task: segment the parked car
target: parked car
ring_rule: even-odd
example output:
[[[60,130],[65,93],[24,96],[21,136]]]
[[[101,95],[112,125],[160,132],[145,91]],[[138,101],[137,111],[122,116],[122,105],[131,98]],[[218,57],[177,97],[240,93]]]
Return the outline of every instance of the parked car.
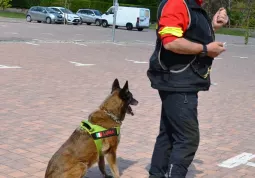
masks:
[[[101,19],[102,13],[100,11],[93,9],[79,9],[76,13],[77,15],[81,17],[81,23],[86,23],[87,25],[91,25],[92,23],[98,25],[96,26],[100,26],[101,24]]]
[[[64,18],[67,23],[68,24],[72,24],[76,25],[80,23],[81,19],[78,15],[75,14],[70,10],[63,7],[48,7],[52,9],[64,17]]]
[[[117,10],[116,25],[116,27],[126,27],[128,31],[129,30],[133,30],[131,29],[136,28],[139,30],[137,31],[141,31],[145,28],[149,28],[150,22],[150,10],[146,8],[129,7],[119,6]],[[116,8],[113,6],[109,8],[106,13],[102,15],[102,19],[101,22],[103,27],[107,27],[113,25],[114,8]]]
[[[33,21],[37,21],[38,23],[45,22],[49,24],[54,23],[63,23],[63,17],[59,14],[57,13],[53,10],[47,7],[39,6],[32,6],[28,11],[26,15],[26,21],[29,22]]]

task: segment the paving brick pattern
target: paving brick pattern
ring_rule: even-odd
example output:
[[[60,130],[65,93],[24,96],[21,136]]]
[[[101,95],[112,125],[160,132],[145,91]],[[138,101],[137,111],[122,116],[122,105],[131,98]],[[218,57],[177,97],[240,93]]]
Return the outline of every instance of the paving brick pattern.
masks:
[[[148,61],[154,46],[136,43],[103,44],[97,43],[80,43],[84,45],[53,43],[41,43],[37,45],[22,43],[0,44],[0,65],[20,66],[20,69],[0,69],[0,120],[1,124],[0,131],[0,178],[34,178],[43,177],[48,161],[52,155],[70,135],[79,124],[82,119],[87,118],[90,112],[97,108],[109,93],[112,82],[117,76],[123,86],[125,79],[129,81],[131,90],[140,104],[133,108],[135,116],[127,116],[121,131],[122,135],[118,155],[119,167],[123,178],[144,178],[149,177],[147,173],[154,144],[158,131],[160,112],[160,102],[157,92],[151,88],[146,75],[148,64],[144,63],[136,63],[127,60]],[[230,45],[227,52],[215,61],[211,79],[216,83],[209,92],[200,92],[199,97],[199,117],[201,133],[200,146],[194,161],[189,169],[188,178],[198,177],[213,178],[251,178],[255,177],[255,167],[243,165],[230,169],[217,166],[221,162],[241,153],[246,152],[255,154],[255,131],[254,127],[255,121],[255,80],[254,76],[255,56],[255,51],[252,45],[248,47]],[[86,177],[93,178],[100,177],[98,168],[95,164],[89,171]],[[73,61],[85,64],[96,64],[93,66],[76,66],[68,61]],[[232,57],[234,56],[246,56],[249,58]],[[118,33],[125,33],[119,29]],[[1,36],[7,39],[11,37]],[[128,33],[139,33],[137,32],[125,32]]]

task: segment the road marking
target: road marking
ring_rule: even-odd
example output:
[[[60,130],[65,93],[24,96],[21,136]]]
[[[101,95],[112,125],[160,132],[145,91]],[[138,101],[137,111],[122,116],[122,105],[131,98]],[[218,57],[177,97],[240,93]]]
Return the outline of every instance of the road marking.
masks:
[[[103,44],[107,43],[105,44],[112,44],[121,46],[125,46],[126,45],[121,43],[115,42],[102,41],[101,43]]]
[[[4,32],[7,34],[18,35],[20,33],[12,32]]]
[[[124,59],[127,61],[128,61],[139,64],[139,63],[142,64],[147,63],[149,62],[143,61],[139,61]]]
[[[72,61],[68,61],[71,63],[76,65],[74,66],[92,66],[96,64],[84,64]]]
[[[75,42],[74,44],[82,46],[88,46],[85,44]]]
[[[20,68],[22,67],[16,66],[10,66],[0,65],[0,69],[11,69]]]
[[[26,44],[38,46],[40,44],[36,44],[31,42],[26,42]]]
[[[150,42],[151,41],[149,41],[135,40],[135,43],[142,44],[150,46],[155,46],[155,44]]]
[[[32,28],[37,29],[40,27],[32,26],[28,26],[28,28]]]
[[[243,153],[238,155],[227,160],[222,162],[223,163],[218,164],[218,166],[228,168],[232,168],[242,165],[246,165],[250,166],[255,167],[255,163],[249,162],[248,161],[254,158],[255,158],[255,155],[250,153],[245,153],[245,152]]]
[[[220,59],[224,59],[222,58],[217,57],[213,59],[218,59],[216,60]]]
[[[249,57],[237,56],[231,56],[234,57],[244,59],[244,58],[248,58]]]
[[[228,44],[229,46],[232,45],[230,46],[243,47],[254,47],[255,45],[247,44],[249,45],[241,44]]]
[[[123,46],[125,46],[125,44],[118,43],[114,43],[112,44]]]
[[[250,166],[255,167],[255,163],[251,162],[248,162],[246,165]]]
[[[149,62],[143,61],[134,61],[134,63],[142,64],[147,63]]]
[[[219,84],[217,83],[211,82],[212,87],[213,86],[217,86]]]
[[[149,43],[151,41],[145,41],[139,40],[135,40],[136,42],[145,43]]]
[[[49,35],[53,36],[53,34],[51,33],[40,33],[45,35]]]

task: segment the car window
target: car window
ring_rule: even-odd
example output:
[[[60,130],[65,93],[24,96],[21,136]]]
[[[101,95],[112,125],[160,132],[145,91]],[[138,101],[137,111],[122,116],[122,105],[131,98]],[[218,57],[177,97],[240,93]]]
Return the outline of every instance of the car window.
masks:
[[[111,7],[107,12],[110,14],[114,14],[114,7]]]
[[[87,15],[88,14],[88,10],[83,10],[82,14],[86,14]]]
[[[96,14],[94,15],[100,16],[103,14],[99,11],[97,10],[92,11]]]
[[[36,7],[31,7],[30,11],[35,11],[36,9]]]
[[[60,8],[63,13],[72,14],[74,13],[68,9],[64,8]]]
[[[62,13],[59,9],[55,8],[50,8],[57,12]]]
[[[84,14],[85,12],[85,10],[79,10],[78,13]]]
[[[93,13],[93,12],[89,10],[87,11],[88,15],[92,15]]]
[[[47,7],[45,8],[47,12],[52,13],[56,13],[56,11],[50,8]]]
[[[39,12],[43,12],[43,8],[41,7],[37,7],[37,11]]]

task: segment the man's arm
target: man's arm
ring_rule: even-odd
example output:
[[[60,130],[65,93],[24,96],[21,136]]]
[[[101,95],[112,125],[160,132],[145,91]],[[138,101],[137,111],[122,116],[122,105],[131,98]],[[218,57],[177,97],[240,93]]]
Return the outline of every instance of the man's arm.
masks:
[[[204,47],[200,44],[189,41],[183,38],[183,33],[187,30],[189,22],[189,16],[188,11],[185,4],[184,4],[183,0],[176,0],[172,1],[168,1],[164,7],[162,11],[161,17],[159,23],[160,31],[159,29],[159,34],[163,43],[164,48],[173,52],[181,54],[198,54],[202,52],[203,48]]]
[[[182,54],[189,54],[193,55],[201,53],[203,50],[203,45],[201,44],[195,43],[187,40],[183,38],[179,38],[171,42],[164,45],[164,48],[171,51],[175,53]]]

